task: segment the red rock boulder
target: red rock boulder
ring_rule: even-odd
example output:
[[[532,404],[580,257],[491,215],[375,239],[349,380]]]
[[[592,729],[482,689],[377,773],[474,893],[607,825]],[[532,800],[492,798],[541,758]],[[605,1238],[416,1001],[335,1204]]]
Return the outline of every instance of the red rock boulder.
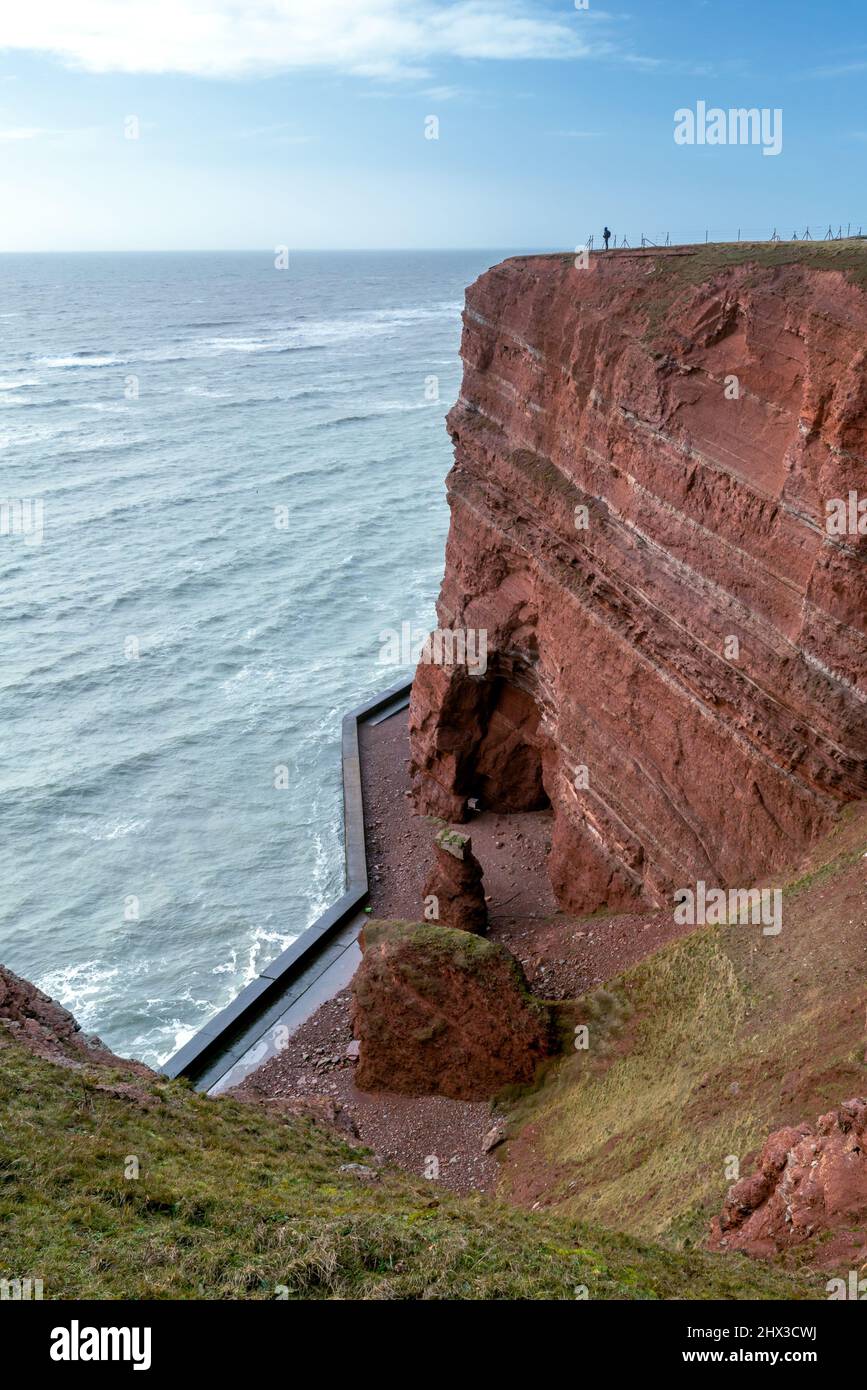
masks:
[[[481,865],[472,852],[471,837],[446,827],[437,834],[434,841],[435,861],[424,887],[425,919],[433,923],[476,933],[485,932],[487,925],[487,914]]]
[[[352,982],[352,1024],[360,1046],[355,1082],[362,1090],[385,1090],[414,1095],[440,1094],[464,1101],[489,1098],[509,1084],[531,1082],[539,1063],[556,1049],[556,1032],[551,1009],[530,994],[520,965],[504,947],[470,933],[436,925],[372,921],[363,929],[363,960]]]
[[[737,1250],[764,1257],[784,1252],[815,1236],[824,1236],[826,1253],[852,1259],[867,1256],[867,1098],[854,1098],[819,1118],[815,1126],[806,1123],[774,1132],[763,1146],[757,1172],[735,1184],[728,1192],[721,1214],[712,1224],[711,1246],[718,1249]]]

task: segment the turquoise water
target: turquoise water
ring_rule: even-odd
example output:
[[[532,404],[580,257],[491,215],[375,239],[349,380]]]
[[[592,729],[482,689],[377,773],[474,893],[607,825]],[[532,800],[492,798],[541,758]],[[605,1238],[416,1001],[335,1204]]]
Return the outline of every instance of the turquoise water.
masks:
[[[0,959],[59,999],[112,1047],[153,1063],[163,1061],[343,891],[339,726],[344,709],[400,679],[404,670],[380,664],[383,631],[432,626],[448,519],[443,482],[452,454],[442,418],[458,392],[460,316],[464,288],[503,252],[293,254],[285,271],[261,253],[10,256],[0,257],[0,500],[9,502],[0,537],[0,600],[2,607],[0,806],[5,873],[0,916]]]

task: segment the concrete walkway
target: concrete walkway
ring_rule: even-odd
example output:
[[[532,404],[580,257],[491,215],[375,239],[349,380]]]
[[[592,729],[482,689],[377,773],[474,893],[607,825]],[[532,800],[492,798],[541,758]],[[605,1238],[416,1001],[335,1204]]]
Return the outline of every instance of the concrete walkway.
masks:
[[[282,1048],[288,1036],[310,1017],[321,1004],[347,987],[361,958],[356,937],[367,919],[364,909],[368,898],[365,830],[358,731],[360,724],[376,724],[407,709],[411,686],[405,682],[381,693],[343,718],[342,755],[344,806],[344,837],[347,889],[346,893],[166,1063],[166,1075],[187,1077],[197,1088],[215,1095],[239,1082]]]

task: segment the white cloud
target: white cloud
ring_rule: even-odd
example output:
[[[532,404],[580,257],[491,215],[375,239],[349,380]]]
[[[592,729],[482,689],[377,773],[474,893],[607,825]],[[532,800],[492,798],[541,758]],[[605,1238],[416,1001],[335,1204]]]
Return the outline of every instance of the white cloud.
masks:
[[[834,66],[829,66],[815,69],[811,75],[818,78],[837,78],[867,71],[867,60],[857,60]]]
[[[243,139],[264,139],[283,144],[291,144],[296,145],[309,143],[315,139],[312,135],[294,132],[288,124],[281,122],[241,130],[237,132],[238,136]]]
[[[563,59],[602,56],[613,51],[607,40],[591,38],[587,15],[567,9],[543,11],[528,0],[124,0],[29,0],[26,4],[4,6],[0,23],[0,50],[35,51],[54,55],[66,64],[93,72],[183,73],[211,77],[235,77],[307,68],[329,69],[377,77],[424,77],[427,63],[437,59]]]
[[[11,143],[23,141],[39,140],[62,141],[81,136],[86,136],[95,132],[96,128],[92,127],[85,127],[73,129],[55,129],[36,127],[17,126],[13,127],[0,128],[0,143]]]
[[[425,88],[422,94],[430,99],[441,102],[456,100],[463,98],[466,94],[463,89],[454,86],[444,85]]]

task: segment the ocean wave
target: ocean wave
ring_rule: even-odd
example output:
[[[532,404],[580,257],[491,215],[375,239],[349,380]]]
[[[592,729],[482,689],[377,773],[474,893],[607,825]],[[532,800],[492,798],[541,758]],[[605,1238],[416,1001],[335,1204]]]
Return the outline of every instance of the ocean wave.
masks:
[[[221,687],[227,694],[231,694],[236,686],[251,679],[263,681],[270,684],[274,679],[274,673],[273,669],[254,668],[246,665],[221,683]]]
[[[273,393],[247,398],[234,398],[230,401],[222,403],[215,408],[223,410],[248,409],[270,404],[287,403],[291,399],[298,398],[280,393]]]
[[[319,430],[342,427],[350,424],[361,423],[375,417],[371,412],[364,414],[356,414],[334,418],[330,420],[317,422],[313,426],[313,428]]]
[[[183,388],[184,394],[190,395],[207,399],[226,399],[233,400],[235,393],[228,391],[216,391],[194,384]],[[239,402],[239,404],[244,404],[247,402]]]
[[[273,350],[276,355],[281,355],[297,353],[326,352],[334,344],[326,342],[319,342],[317,343],[300,343],[293,345],[277,347]]]
[[[149,1065],[156,1067],[160,1067],[187,1043],[205,1023],[219,1011],[219,1006],[211,1005],[194,1024],[184,1024],[178,1019],[174,1019],[161,1027],[156,1028],[134,1040],[130,1050],[134,1056]]]
[[[400,319],[407,322],[424,321],[446,317],[452,317],[460,313],[464,307],[462,301],[441,301],[434,305],[409,307],[401,309],[388,309],[368,311],[373,318],[391,318]]]
[[[386,335],[415,324],[454,317],[462,308],[461,303],[448,301],[432,306],[412,306],[364,311],[352,317],[310,320],[255,334],[218,335],[123,353],[81,350],[64,355],[38,358],[40,365],[56,369],[94,368],[127,365],[136,362],[166,362],[213,358],[232,353],[249,354],[307,351],[336,346],[360,338]]]
[[[50,368],[75,368],[84,367],[91,368],[112,365],[123,365],[131,360],[127,357],[121,357],[111,353],[102,355],[85,352],[81,352],[59,357],[44,357],[37,359],[40,364]]]
[[[22,445],[30,445],[52,440],[68,434],[76,434],[81,428],[80,424],[64,424],[28,423],[14,433],[0,434],[0,447],[6,447]]]
[[[243,970],[241,981],[242,988],[251,983],[260,973],[262,968],[288,947],[297,936],[259,927],[255,927],[247,944],[247,963]]]
[[[317,422],[312,427],[316,429],[325,429],[337,427],[379,419],[390,414],[429,409],[433,403],[424,401],[414,402],[386,401],[374,409],[363,413],[340,416],[333,419]]]
[[[86,1032],[98,1023],[104,1007],[107,989],[120,975],[120,966],[109,966],[98,960],[90,960],[50,970],[36,978],[35,982],[40,989],[73,1013],[78,1023]],[[129,968],[127,963],[124,968],[125,975]]]
[[[135,833],[149,824],[149,819],[139,819],[123,820],[109,819],[96,824],[92,822],[75,824],[67,817],[63,817],[60,822],[61,828],[65,828],[71,835],[82,836],[94,842],[110,842]]]
[[[148,445],[152,442],[141,438],[137,440],[123,434],[113,435],[88,436],[65,446],[59,457],[75,456],[99,449],[112,449],[122,451],[128,451],[137,445],[142,446]]]

